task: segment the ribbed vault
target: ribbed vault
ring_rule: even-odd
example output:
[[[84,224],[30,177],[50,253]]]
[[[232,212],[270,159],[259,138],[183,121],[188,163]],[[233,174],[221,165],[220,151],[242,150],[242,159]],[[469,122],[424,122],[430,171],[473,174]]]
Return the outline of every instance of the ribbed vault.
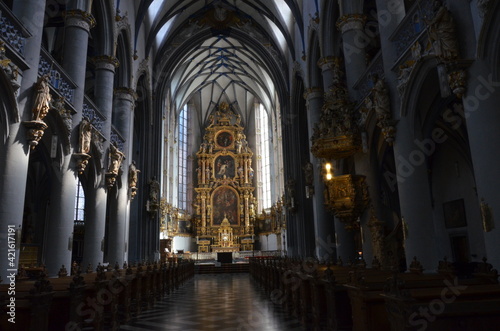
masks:
[[[247,118],[255,101],[263,103],[268,112],[275,108],[275,96],[285,101],[289,90],[287,84],[289,62],[295,60],[292,36],[298,33],[303,36],[302,16],[300,12],[301,1],[293,0],[264,1],[258,0],[169,1],[159,0],[142,0],[138,5],[138,15],[136,21],[136,35],[142,29],[147,29],[146,55],[154,55],[154,87],[156,95],[170,94],[169,108],[178,113],[182,106],[188,102],[194,103],[201,119],[205,120],[215,105],[223,101],[227,102],[242,115],[243,119]]]

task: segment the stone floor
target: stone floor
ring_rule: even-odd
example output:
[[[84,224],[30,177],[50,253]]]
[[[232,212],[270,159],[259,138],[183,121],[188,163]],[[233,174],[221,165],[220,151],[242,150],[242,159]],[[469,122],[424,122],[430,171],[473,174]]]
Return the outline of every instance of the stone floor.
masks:
[[[277,306],[271,303],[268,296],[253,282],[248,274],[205,274],[196,276],[156,305],[154,309],[143,314],[128,325],[121,326],[120,330],[130,330],[134,331],[151,330],[216,331],[244,331],[305,330],[296,319],[287,318],[284,312]]]

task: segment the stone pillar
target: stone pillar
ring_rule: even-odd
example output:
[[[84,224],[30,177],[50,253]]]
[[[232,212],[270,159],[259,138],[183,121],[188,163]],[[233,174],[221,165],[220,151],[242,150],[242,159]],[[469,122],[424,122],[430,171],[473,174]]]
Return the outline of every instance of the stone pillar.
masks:
[[[74,210],[77,179],[71,154],[65,156],[59,181],[55,180],[52,186],[51,198],[50,219],[46,228],[47,234],[43,260],[46,265],[49,276],[55,276],[62,265],[69,266],[71,265],[73,231],[74,227]],[[89,13],[79,10],[70,10],[65,13],[65,42],[63,67],[68,74],[76,84],[73,102],[74,107],[78,110],[82,109],[84,92],[87,47],[90,28],[96,23]],[[78,150],[79,133],[78,126],[82,117],[80,110],[73,117],[73,123],[74,127],[71,142],[73,150]]]
[[[377,200],[379,196],[377,175],[370,166],[370,155],[367,153],[358,153],[354,156],[355,160],[355,166],[356,174],[365,176],[368,188],[370,201],[374,209],[371,212],[369,207],[360,216],[360,232],[363,256],[367,264],[370,266],[374,256],[374,254],[371,230],[368,223],[370,220],[372,212],[375,213],[375,217],[379,214],[377,213],[380,201]],[[382,257],[377,256],[378,260]]]
[[[495,152],[500,141],[500,131],[498,127],[500,120],[498,109],[500,102],[500,82],[495,77],[494,69],[498,77],[498,68],[492,69],[485,62],[477,61],[470,67],[467,91],[463,97],[464,115],[466,120],[472,160],[474,169],[478,198],[482,208],[483,224],[475,226],[482,226],[484,233],[484,238],[487,260],[498,270],[500,266],[500,256],[499,252],[500,234],[500,193],[498,189],[500,185],[500,177],[496,160],[500,160],[500,155]],[[450,124],[456,127],[465,119],[457,114],[446,117],[451,120]]]
[[[337,57],[331,56],[327,56],[320,59],[319,59],[317,63],[319,68],[322,70],[323,84],[324,86],[329,87],[333,84],[336,79],[336,64],[340,59]]]
[[[29,147],[26,137],[26,131],[20,122],[9,123],[9,135],[5,143],[0,150],[0,246],[5,255],[0,262],[0,275],[5,283],[9,274],[8,269],[17,269],[19,260],[20,231],[22,226],[29,155]],[[44,18],[45,0],[29,0],[13,3],[13,12],[33,36],[26,39],[25,49],[25,59],[30,68],[22,72],[23,77],[17,99],[19,112],[22,120],[31,120],[32,96],[35,92],[33,87],[37,80],[40,51]],[[19,232],[16,245],[14,265],[10,265],[7,256],[8,241],[7,236],[9,224]]]
[[[99,182],[99,187],[95,188],[93,185],[89,185],[85,199],[85,217],[86,215],[84,242],[84,251],[81,265],[82,270],[86,270],[87,266],[91,264],[95,270],[96,265],[103,262],[105,224],[101,214],[103,208],[105,214],[107,195],[103,186]],[[103,181],[102,176],[98,177]]]
[[[335,240],[332,237],[332,242],[335,243],[337,249],[336,256],[341,258],[345,262],[356,257],[356,248],[354,236],[354,232],[345,230],[343,223],[335,217],[332,221],[332,227],[334,228]],[[330,87],[334,83],[339,83],[340,75],[341,71],[339,67],[340,60],[338,57],[330,56],[322,57],[318,62],[318,66],[322,69],[323,85]],[[331,159],[334,170],[334,175],[341,175],[338,168],[334,165],[340,162],[334,162]],[[331,242],[327,242],[329,246]],[[325,188],[322,183],[322,188]],[[321,199],[324,199],[324,194]]]
[[[310,199],[312,198],[314,215],[314,227],[316,242],[315,255],[321,260],[328,260],[336,257],[334,234],[334,216],[326,211],[323,191],[325,189],[322,176],[322,167],[321,160],[311,155],[313,167],[313,182],[314,192]],[[306,102],[308,121],[308,130],[311,135],[315,124],[319,123],[320,119],[321,111],[323,104],[323,90],[320,88],[311,88],[306,90],[304,96]],[[312,141],[309,141],[309,148],[312,148]]]
[[[92,59],[96,67],[96,74],[94,92],[94,102],[97,108],[107,119],[102,127],[102,133],[106,140],[103,145],[104,152],[103,159],[97,162],[103,165],[101,169],[97,169],[96,178],[94,181],[93,193],[88,195],[86,199],[86,203],[87,219],[92,220],[85,223],[84,250],[82,266],[86,267],[90,263],[94,268],[98,263],[103,262],[102,242],[105,240],[105,230],[107,199],[107,193],[104,173],[107,169],[108,161],[109,138],[111,135],[111,122],[113,98],[113,92],[114,76],[115,70],[118,65],[116,58],[108,56],[100,56]],[[107,261],[114,265],[114,261]]]
[[[118,186],[116,209],[110,213],[108,240],[107,262],[113,264],[117,261],[120,266],[128,259],[128,241],[130,209],[128,175],[129,164],[133,161],[129,158],[122,161],[121,185]],[[131,146],[129,146],[130,138],[132,134],[130,131],[135,99],[135,92],[127,88],[120,88],[115,90],[113,121],[115,127],[127,141],[124,145],[123,152],[126,158],[130,155]]]
[[[392,187],[398,186],[400,199],[401,213],[408,227],[408,234],[405,241],[405,249],[407,265],[409,265],[416,255],[426,271],[436,270],[438,265],[437,247],[433,219],[433,211],[431,197],[431,191],[426,163],[426,157],[421,148],[415,144],[416,140],[412,131],[410,122],[408,118],[402,117],[398,126],[396,140],[394,145],[396,168],[397,174],[384,174],[384,180],[389,180]]]
[[[364,27],[366,18],[363,14],[346,14],[339,18],[337,25],[342,34],[346,75],[348,89],[351,97],[354,97],[354,85],[365,71],[366,67],[366,58],[365,49],[367,41],[364,31]]]
[[[87,53],[89,34],[91,28],[95,25],[95,21],[90,13],[80,10],[70,10],[65,13],[65,30],[63,66],[66,72],[72,79],[75,83],[77,87],[74,94],[73,103],[78,112],[73,117],[73,125],[78,126],[82,118],[82,114],[81,110],[83,105],[85,80],[87,60]],[[77,149],[78,139],[78,134],[74,134],[72,141],[74,148]]]

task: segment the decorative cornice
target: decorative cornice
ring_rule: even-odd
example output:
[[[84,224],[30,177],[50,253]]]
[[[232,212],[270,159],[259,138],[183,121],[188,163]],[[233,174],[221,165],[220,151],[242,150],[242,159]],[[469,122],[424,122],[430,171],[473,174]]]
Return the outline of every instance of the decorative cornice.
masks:
[[[117,58],[113,56],[103,55],[102,56],[98,56],[94,57],[90,60],[95,64],[97,70],[104,69],[104,70],[108,70],[114,72],[115,70],[120,64]]]
[[[351,30],[362,30],[365,24],[367,19],[366,15],[360,14],[347,14],[349,15],[344,15],[339,18],[337,22],[337,27],[342,33],[343,34]]]
[[[88,32],[96,25],[96,21],[94,17],[90,13],[80,10],[70,10],[63,13],[64,18],[66,27],[78,27],[83,29]]]

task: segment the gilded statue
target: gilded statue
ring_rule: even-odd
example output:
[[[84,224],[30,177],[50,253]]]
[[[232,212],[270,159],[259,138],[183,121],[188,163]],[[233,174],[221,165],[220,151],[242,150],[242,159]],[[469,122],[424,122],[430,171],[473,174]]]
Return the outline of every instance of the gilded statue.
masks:
[[[110,147],[110,153],[109,151],[110,159],[110,163],[108,171],[109,173],[118,174],[119,169],[121,165],[121,163],[124,158],[124,153],[123,153],[119,150],[115,144],[111,144]]]
[[[132,188],[136,188],[138,183],[138,173],[140,173],[140,171],[141,170],[137,169],[135,161],[133,160],[129,167],[129,187]]]
[[[428,24],[429,38],[432,45],[437,56],[446,60],[459,58],[459,49],[456,34],[456,30],[454,21],[452,15],[442,3],[441,1],[434,1],[434,10],[435,14],[433,19]]]
[[[90,122],[87,117],[84,117],[80,125],[80,152],[84,154],[88,154],[90,153],[90,149],[92,137],[92,127]]]
[[[159,195],[160,185],[155,176],[153,176],[151,180],[149,182],[149,200],[150,204],[158,204],[159,200]]]
[[[40,77],[36,85],[36,95],[33,108],[32,110],[33,114],[33,119],[36,121],[42,121],[45,116],[47,115],[50,108],[51,97],[49,85],[49,75],[45,75]]]

